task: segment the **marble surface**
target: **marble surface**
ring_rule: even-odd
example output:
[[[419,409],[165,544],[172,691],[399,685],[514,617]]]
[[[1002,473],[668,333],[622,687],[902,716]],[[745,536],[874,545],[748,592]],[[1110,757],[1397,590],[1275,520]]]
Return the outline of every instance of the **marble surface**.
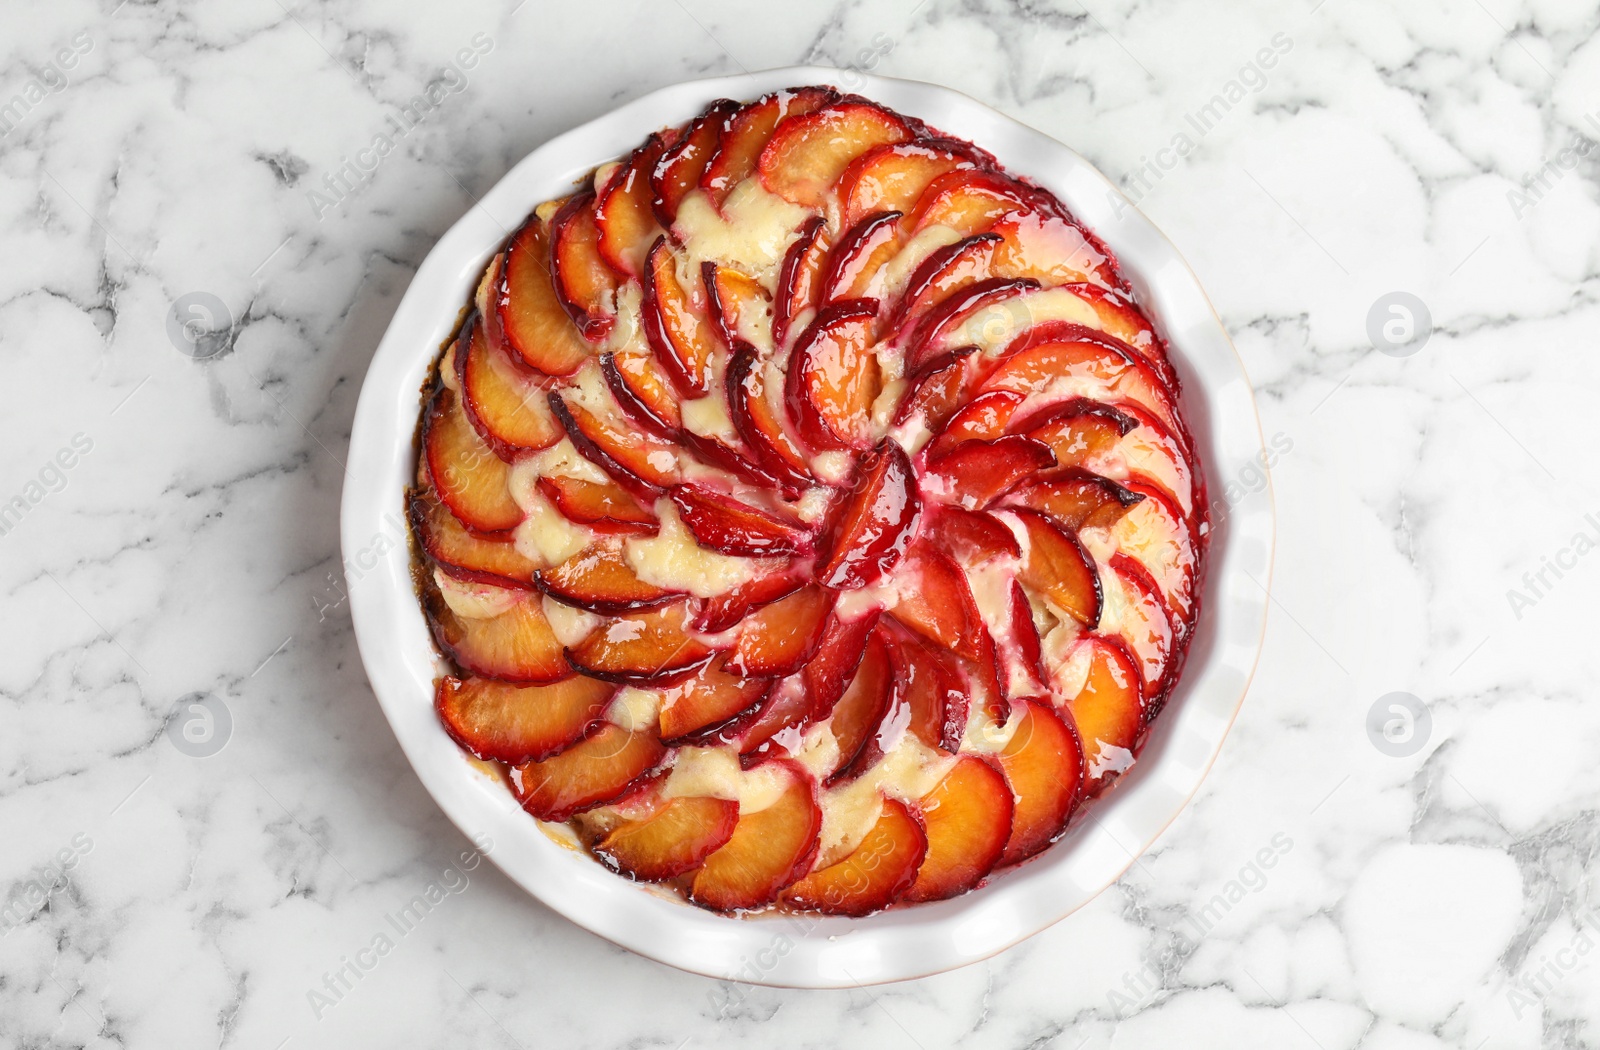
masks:
[[[0,420],[0,626],[0,1046],[278,1047],[455,1045],[533,1047],[835,1046],[1481,1048],[1600,1046],[1600,764],[1593,607],[1600,540],[1597,292],[1600,9],[1577,1],[1110,3],[930,0],[771,7],[725,1],[407,4],[36,0],[0,8],[0,357],[13,394]],[[667,82],[804,60],[952,85],[1069,143],[1121,182],[1199,271],[1258,389],[1280,519],[1272,617],[1258,675],[1221,760],[1191,807],[1120,883],[1067,921],[982,965],[902,986],[819,993],[750,988],[685,975],[630,955],[559,920],[478,859],[417,784],[364,681],[344,605],[336,517],[350,420],[367,362],[414,270],[435,240],[515,161],[547,138]],[[397,145],[347,189],[331,177],[384,133]],[[441,900],[421,922],[391,919],[430,885]],[[1263,485],[1251,470],[1213,484]]]

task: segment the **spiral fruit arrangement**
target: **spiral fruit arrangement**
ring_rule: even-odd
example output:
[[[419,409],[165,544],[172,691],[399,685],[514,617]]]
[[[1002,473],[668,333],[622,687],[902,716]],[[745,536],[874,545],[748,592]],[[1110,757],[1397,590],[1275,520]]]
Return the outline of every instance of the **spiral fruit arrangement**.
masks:
[[[494,258],[428,392],[411,512],[425,612],[454,672],[437,682],[437,714],[459,745],[499,768],[530,815],[563,823],[604,863],[632,879],[672,884],[694,903],[724,912],[775,906],[850,915],[957,895],[1058,839],[1076,810],[1125,771],[1178,675],[1196,614],[1206,535],[1203,488],[1164,344],[1133,302],[1109,252],[1048,193],[1005,173],[989,154],[861,98],[808,86],[741,104],[719,100],[685,126],[661,131],[567,198],[540,206]]]

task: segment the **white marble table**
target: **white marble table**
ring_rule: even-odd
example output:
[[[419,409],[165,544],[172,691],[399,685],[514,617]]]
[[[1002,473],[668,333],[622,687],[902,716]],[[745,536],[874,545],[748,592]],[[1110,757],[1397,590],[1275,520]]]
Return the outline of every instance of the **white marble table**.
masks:
[[[507,0],[430,4],[34,0],[0,9],[0,355],[10,395],[0,419],[0,637],[0,1045],[246,1048],[455,1045],[525,1047],[830,1046],[1500,1048],[1600,1044],[1600,846],[1596,616],[1600,540],[1597,161],[1600,132],[1600,10],[1576,0],[1489,0],[1391,6],[1369,0],[1108,4],[909,0],[838,5]],[[1123,184],[1191,260],[1236,340],[1258,391],[1280,519],[1274,607],[1259,672],[1220,762],[1192,806],[1119,884],[1067,921],[987,963],[905,986],[823,993],[741,988],[675,972],[597,940],[527,898],[487,864],[460,871],[467,844],[417,784],[366,686],[342,601],[336,527],[344,448],[366,363],[413,271],[438,236],[515,161],[546,138],[663,83],[800,61],[860,66],[957,87],[1073,145]],[[450,887],[442,904],[402,934],[388,919],[433,881]],[[212,741],[185,739],[171,711],[203,698]],[[1427,714],[1383,737],[1398,692]],[[1408,293],[1414,338],[1384,296]],[[380,959],[364,951],[386,930],[395,947]],[[373,164],[341,188],[340,168]]]

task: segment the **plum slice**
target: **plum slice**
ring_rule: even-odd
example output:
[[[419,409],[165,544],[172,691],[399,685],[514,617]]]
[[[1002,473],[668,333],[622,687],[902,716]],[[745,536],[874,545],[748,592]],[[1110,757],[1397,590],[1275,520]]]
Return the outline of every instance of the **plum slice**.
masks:
[[[653,211],[654,191],[649,178],[665,151],[665,143],[659,134],[652,134],[614,175],[597,202],[595,220],[599,234],[597,250],[612,269],[628,277],[638,278],[642,272],[645,255],[663,231]]]
[[[641,580],[627,562],[621,537],[605,537],[557,565],[537,572],[535,579],[537,586],[551,598],[564,604],[604,615],[621,614],[660,605],[680,597],[683,593],[662,588]]]
[[[652,511],[642,505],[621,486],[610,482],[595,482],[558,475],[548,475],[539,477],[537,484],[540,491],[568,520],[602,533],[653,534],[659,531],[659,523]]]
[[[517,550],[509,534],[482,536],[470,532],[450,511],[429,487],[413,495],[409,506],[412,528],[422,549],[450,576],[470,582],[509,587],[529,587],[537,565]]]
[[[602,723],[583,739],[551,757],[512,767],[509,775],[513,790],[524,810],[544,821],[565,821],[576,813],[618,799],[660,762],[667,752],[651,730],[630,730],[611,723]]]
[[[553,260],[546,228],[534,215],[513,235],[493,294],[494,304],[487,331],[491,343],[501,340],[529,366],[550,376],[566,376],[575,372],[593,351],[573,322],[557,292],[552,273]]]
[[[692,870],[731,838],[739,819],[738,801],[702,796],[687,796],[659,800],[648,815],[625,822],[610,830],[595,846],[595,852],[617,870],[637,880],[654,882],[669,880]]]
[[[869,633],[854,673],[845,675],[848,685],[829,713],[829,725],[838,749],[838,760],[829,781],[851,774],[854,761],[865,751],[870,738],[883,722],[894,694],[894,669],[885,644],[877,634]]]
[[[606,261],[600,249],[601,235],[596,216],[596,194],[585,191],[570,198],[557,212],[550,224],[556,292],[562,306],[584,337],[592,342],[602,340],[609,334],[614,321],[612,306],[619,283],[619,276]]]
[[[871,407],[880,390],[877,363],[871,352],[874,321],[877,313],[876,299],[843,300],[824,306],[798,340],[787,369],[786,400],[801,437],[814,451],[866,447],[871,441]]]
[[[946,500],[970,510],[987,507],[1022,481],[1055,464],[1054,454],[1048,446],[1021,435],[1011,435],[988,441],[968,441],[928,461],[923,486],[925,493],[937,493]]]
[[[728,661],[729,670],[744,676],[779,676],[796,672],[813,655],[821,641],[833,602],[833,595],[824,588],[808,586],[786,597],[761,607],[744,620],[739,632],[736,649]]]
[[[916,815],[901,801],[883,797],[879,816],[864,839],[845,857],[796,881],[784,894],[786,901],[827,914],[859,917],[883,909],[900,897],[910,886],[927,853],[928,840]]]
[[[773,381],[768,363],[749,344],[740,344],[735,350],[725,377],[730,416],[737,432],[765,469],[791,484],[805,486],[816,483],[805,457],[784,426],[782,417],[769,394],[769,389],[775,390],[781,385]]]
[[[732,556],[759,557],[808,553],[812,545],[812,534],[800,523],[754,507],[731,496],[696,485],[680,485],[669,494],[686,528],[701,545]]]
[[[1099,622],[1103,606],[1103,590],[1097,566],[1074,534],[1063,530],[1048,517],[1036,511],[1019,508],[1001,512],[996,516],[1016,522],[1021,531],[1018,535],[1019,541],[1025,537],[1023,562],[1018,577],[1028,589],[1042,595],[1054,606],[1087,628],[1094,628]]]
[[[676,446],[662,439],[627,429],[619,421],[591,412],[575,401],[568,401],[559,393],[551,391],[550,405],[577,450],[634,495],[649,499],[676,483],[680,477]]]
[[[835,89],[823,87],[804,87],[796,89],[774,92],[744,106],[727,119],[712,158],[700,179],[700,186],[719,208],[737,185],[758,172],[762,155],[780,122],[787,118],[817,111],[839,98]]]
[[[906,141],[913,133],[905,121],[892,112],[863,101],[843,101],[809,113],[790,117],[778,125],[757,162],[765,188],[791,202],[814,208],[823,207],[831,197],[830,192],[852,162],[874,147]]]
[[[899,212],[889,211],[870,215],[848,230],[830,254],[822,280],[822,302],[865,297],[871,294],[873,280],[901,246],[895,223],[901,216]]]
[[[680,600],[654,608],[610,618],[593,631],[585,640],[567,650],[566,655],[572,666],[585,674],[610,681],[639,684],[669,683],[711,659],[714,654],[713,648],[690,632],[688,602]]]
[[[856,158],[840,177],[837,194],[842,206],[842,227],[848,228],[873,212],[888,211],[910,212],[934,178],[956,169],[976,167],[979,162],[970,149],[962,144],[946,140],[920,140],[880,145]]]
[[[803,873],[815,857],[822,820],[813,779],[793,761],[777,759],[790,781],[772,805],[754,812],[741,812],[735,830],[725,845],[707,857],[693,877],[689,895],[693,902],[718,911],[747,910],[771,903],[785,887]]]
[[[447,387],[440,386],[433,396],[423,434],[423,447],[429,476],[436,491],[455,517],[470,529],[482,532],[501,532],[513,528],[523,520],[524,512],[512,497],[509,488],[510,468],[479,435],[467,418],[457,395]]]
[[[434,592],[429,595],[428,610],[436,639],[443,650],[463,670],[476,675],[513,682],[548,683],[569,677],[573,671],[562,657],[562,647],[544,614],[538,593],[524,592],[501,613],[487,617],[458,617]]]
[[[1087,794],[1099,794],[1130,761],[1145,719],[1145,702],[1140,669],[1123,644],[1112,638],[1092,636],[1080,641],[1068,658],[1069,665],[1081,661],[1087,664],[1086,678],[1078,693],[1067,701],[1067,708],[1083,749]]]
[[[960,756],[934,789],[915,804],[926,829],[928,847],[926,856],[904,898],[911,901],[932,901],[956,896],[976,886],[995,867],[1011,835],[1014,805],[1012,792],[1003,775],[985,760],[973,755]]]
[[[998,865],[1010,865],[1041,851],[1062,833],[1079,798],[1084,778],[1084,753],[1076,732],[1051,708],[1031,699],[1016,700],[1011,712],[1016,724],[1005,746],[996,757],[1014,796],[1013,825]]]
[[[713,362],[716,351],[713,328],[678,278],[674,256],[668,241],[661,237],[649,252],[643,283],[642,323],[646,337],[662,368],[685,397],[703,397],[711,388]]]
[[[999,172],[969,169],[952,171],[934,179],[920,196],[914,215],[915,228],[920,230],[936,225],[946,226],[966,236],[986,231],[1004,216],[1017,212],[1035,210],[1044,203],[1042,194]]]
[[[720,657],[680,682],[660,689],[659,727],[662,740],[672,743],[716,729],[759,704],[771,689],[771,682],[763,679],[742,677],[727,672]]]
[[[463,406],[475,429],[503,460],[510,462],[523,450],[543,450],[559,441],[563,432],[548,408],[542,375],[532,374],[505,350],[490,344],[479,315],[473,314],[464,326],[455,348],[457,372]]]
[[[478,677],[458,678],[449,675],[439,679],[434,705],[448,733],[463,747],[479,758],[516,764],[548,757],[570,746],[599,723],[616,690],[616,686],[579,675],[548,685],[521,685]]]
[[[739,108],[739,104],[725,98],[714,102],[692,122],[681,138],[663,153],[650,175],[653,198],[652,205],[658,222],[665,228],[671,228],[683,199],[697,188],[717,146],[725,123]]]
[[[1001,362],[984,381],[979,391],[1008,390],[1024,394],[1047,393],[1051,387],[1062,382],[1093,383],[1099,391],[1098,400],[1128,400],[1147,409],[1169,428],[1178,427],[1174,393],[1144,358],[1121,342],[1098,331],[1067,322],[1052,321],[1028,329],[1009,344],[1003,352]]]
[[[858,464],[855,482],[835,511],[827,553],[817,571],[817,579],[823,586],[842,590],[862,587],[877,581],[897,563],[905,553],[921,517],[921,499],[917,489],[912,466],[903,449],[891,439],[885,438]]]
[[[820,216],[813,216],[802,227],[799,235],[786,252],[780,270],[773,308],[772,337],[774,346],[780,349],[786,347],[791,328],[796,318],[806,309],[814,308],[819,302],[821,280],[829,250],[823,232],[827,222]]]
[[[896,576],[897,601],[889,611],[896,619],[931,641],[970,660],[981,660],[992,651],[992,645],[965,574],[949,555],[924,542],[914,543]]]

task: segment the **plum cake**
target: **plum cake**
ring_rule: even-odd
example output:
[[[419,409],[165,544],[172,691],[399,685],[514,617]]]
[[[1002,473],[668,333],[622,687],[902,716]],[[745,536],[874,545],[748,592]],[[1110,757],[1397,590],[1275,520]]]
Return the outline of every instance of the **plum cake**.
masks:
[[[1141,310],[1109,249],[1049,192],[1004,169],[994,156],[863,98],[808,86],[741,103],[721,99],[536,209],[493,257],[424,391],[418,471],[409,499],[419,594],[445,664],[434,698],[441,725],[462,748],[494,768],[529,815],[554,823],[622,877],[668,885],[696,904],[725,913],[775,907],[858,917],[893,905],[951,898],[1045,849],[1129,767],[1177,678],[1197,615],[1207,536],[1203,483],[1166,344]]]

